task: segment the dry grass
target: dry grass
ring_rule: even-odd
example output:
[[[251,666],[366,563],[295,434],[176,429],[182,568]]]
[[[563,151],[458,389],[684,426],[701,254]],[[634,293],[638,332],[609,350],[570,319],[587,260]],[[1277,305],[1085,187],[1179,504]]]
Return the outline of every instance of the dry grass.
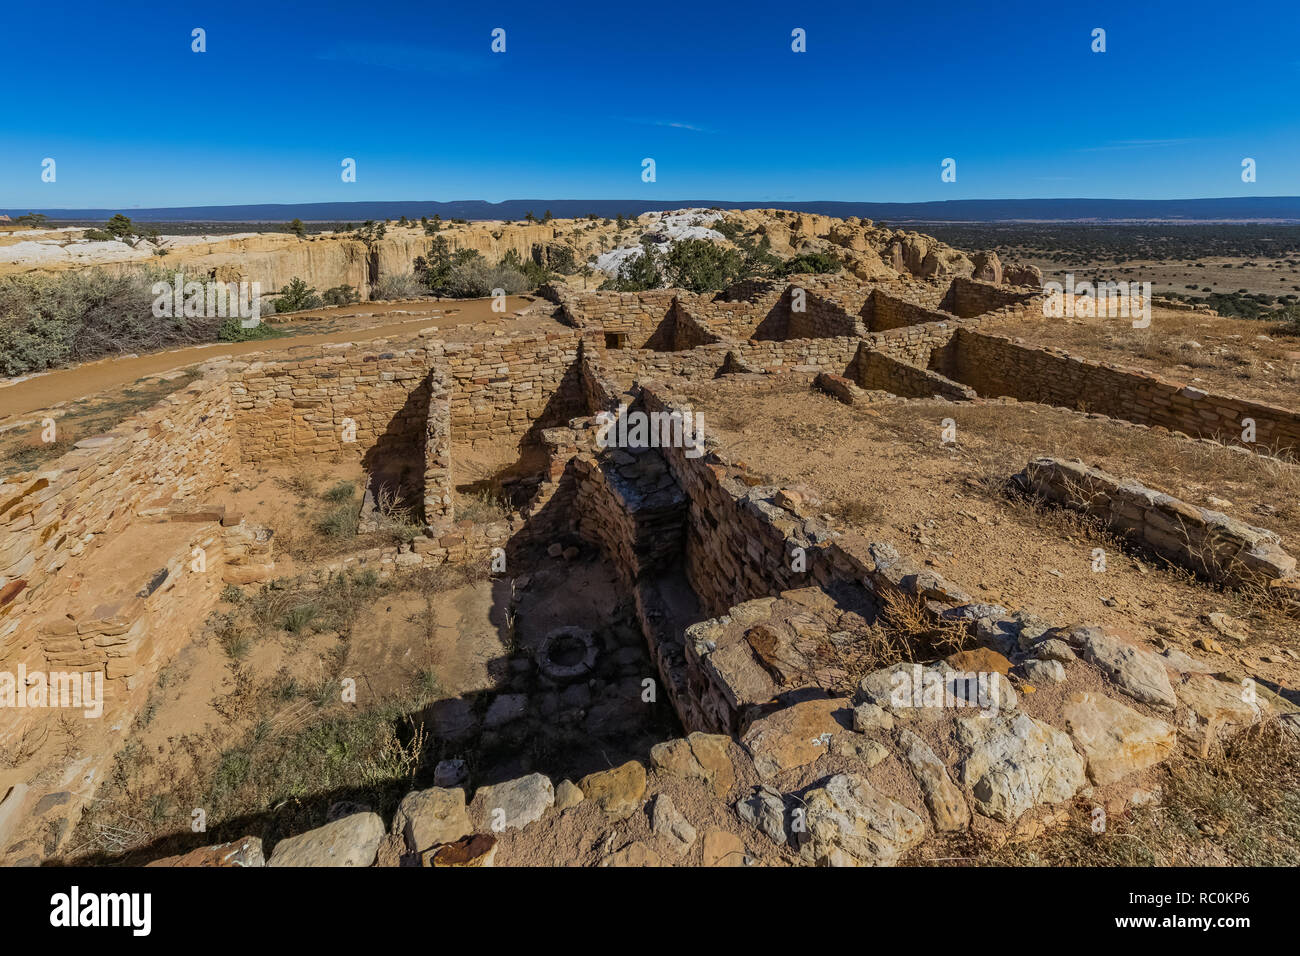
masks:
[[[0,477],[36,469],[70,451],[78,440],[109,431],[127,419],[146,410],[168,395],[184,389],[198,377],[197,371],[187,370],[183,375],[171,381],[143,379],[131,385],[73,403],[63,416],[55,420],[55,442],[39,441],[43,428],[40,420],[23,429],[14,429],[0,436]],[[39,418],[42,413],[36,412],[31,416]]]
[[[1166,866],[1199,865],[1293,866],[1300,857],[1300,744],[1272,719],[1239,734],[1203,758],[1187,753],[1163,767],[1157,782],[1163,795],[1157,803],[1108,820],[1104,833],[1092,832],[1091,801],[1076,803],[1069,820],[1029,843],[1009,843],[999,848],[973,848],[980,865],[1017,866]]]

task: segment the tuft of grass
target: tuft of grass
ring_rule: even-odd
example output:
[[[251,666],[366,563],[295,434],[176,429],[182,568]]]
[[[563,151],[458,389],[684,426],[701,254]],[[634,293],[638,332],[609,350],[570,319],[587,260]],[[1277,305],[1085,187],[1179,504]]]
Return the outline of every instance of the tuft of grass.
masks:
[[[324,536],[335,539],[348,539],[356,537],[358,531],[359,517],[359,511],[354,504],[349,503],[340,505],[326,512],[316,523],[316,530]]]
[[[508,518],[508,510],[497,494],[485,489],[473,494],[465,495],[456,508],[456,520],[469,520],[476,524],[489,524]]]
[[[298,635],[315,623],[320,616],[322,610],[314,603],[305,603],[291,608],[284,616],[281,622],[282,628],[292,634]]]
[[[340,504],[352,501],[356,492],[356,487],[354,483],[350,481],[339,481],[324,493],[323,497],[328,501],[336,504]]]
[[[837,500],[829,510],[829,513],[853,526],[876,525],[882,524],[886,515],[883,506],[877,502],[869,502],[859,499],[851,500]]]

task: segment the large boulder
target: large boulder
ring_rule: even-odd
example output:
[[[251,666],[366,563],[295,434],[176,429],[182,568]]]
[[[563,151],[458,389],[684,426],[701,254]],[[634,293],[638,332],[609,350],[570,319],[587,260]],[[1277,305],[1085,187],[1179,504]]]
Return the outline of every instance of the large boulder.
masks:
[[[1167,673],[1165,662],[1159,655],[1132,645],[1095,627],[1087,628],[1083,638],[1082,652],[1085,659],[1099,668],[1125,693],[1140,702],[1163,708],[1173,708],[1177,701]]]
[[[820,865],[845,866],[870,865],[891,866],[905,853],[925,838],[926,823],[918,814],[876,790],[860,775],[850,773],[834,775],[821,787],[806,793],[805,831],[799,834],[801,856]]]
[[[1009,285],[1040,289],[1043,283],[1043,274],[1039,268],[1031,264],[1006,264],[1003,268],[1003,282]]]
[[[1221,681],[1206,674],[1190,674],[1176,686],[1177,698],[1187,707],[1180,727],[1191,736],[1199,739],[1205,732],[1216,738],[1222,738],[1254,724],[1271,709],[1267,702],[1246,692],[1242,685],[1232,682]]]
[[[1176,745],[1176,732],[1172,726],[1154,718],[1148,717],[1109,698],[1094,693],[1076,693],[1068,699],[1063,710],[1068,730],[1086,757],[1088,777],[1099,786],[1112,783],[1164,760],[1172,753]]]
[[[899,740],[908,763],[919,784],[938,831],[962,831],[970,824],[970,812],[963,794],[951,780],[943,763],[926,743],[910,731],[903,729],[899,733]]]
[[[195,849],[184,854],[164,858],[145,864],[149,867],[261,867],[266,865],[263,850],[262,842],[258,837],[248,836],[239,840]]]
[[[699,779],[710,787],[717,798],[725,798],[735,783],[735,771],[728,749],[732,741],[729,736],[693,732],[686,737],[665,741],[652,747],[650,755],[652,766],[661,772],[686,779]]]
[[[639,807],[646,788],[647,779],[645,769],[640,763],[634,760],[615,768],[585,776],[578,784],[586,799],[594,801],[608,814],[621,818],[629,816]]]
[[[1003,281],[1003,267],[995,251],[980,251],[972,254],[971,259],[973,268],[972,278],[1000,285]]]
[[[853,713],[846,698],[826,698],[799,702],[754,721],[741,741],[751,755],[760,777],[770,779],[785,771],[812,763],[826,753],[831,740],[838,734],[849,732]]]
[[[960,766],[960,781],[971,791],[977,811],[1004,823],[1012,823],[1034,806],[1068,800],[1086,784],[1084,764],[1065,734],[1023,713],[997,715],[991,718],[973,717],[958,718],[956,737],[967,753]]]
[[[434,788],[408,793],[399,804],[393,820],[392,832],[403,837],[409,853],[419,853],[441,844],[452,842],[472,833],[474,829],[466,809],[464,791],[459,788]]]
[[[665,838],[675,853],[679,855],[685,854],[695,842],[698,834],[696,830],[679,811],[668,794],[662,793],[655,797],[651,813],[651,823],[652,831]]]
[[[476,792],[470,808],[470,815],[480,828],[503,829],[514,828],[521,829],[540,818],[548,808],[555,804],[555,793],[551,780],[544,774],[535,773],[502,783],[480,787]]]
[[[271,867],[368,867],[374,863],[380,842],[385,834],[383,822],[377,813],[367,812],[347,816],[305,833],[282,840],[277,843],[267,864]]]

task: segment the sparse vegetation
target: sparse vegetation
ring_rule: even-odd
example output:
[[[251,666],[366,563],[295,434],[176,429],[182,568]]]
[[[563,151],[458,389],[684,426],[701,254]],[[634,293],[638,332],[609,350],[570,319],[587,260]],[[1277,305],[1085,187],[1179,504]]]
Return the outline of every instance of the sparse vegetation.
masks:
[[[218,318],[155,315],[153,305],[157,297],[150,289],[155,282],[175,282],[175,274],[159,270],[136,273],[114,274],[104,270],[86,269],[47,275],[32,274],[0,277],[0,375],[18,375],[127,352],[147,352],[181,345],[215,341],[224,319]]]

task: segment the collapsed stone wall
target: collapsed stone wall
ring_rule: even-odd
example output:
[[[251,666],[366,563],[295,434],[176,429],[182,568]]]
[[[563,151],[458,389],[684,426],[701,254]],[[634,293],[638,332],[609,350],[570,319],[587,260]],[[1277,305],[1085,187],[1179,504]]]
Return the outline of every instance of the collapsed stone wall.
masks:
[[[937,615],[974,602],[972,597],[937,574],[908,566],[889,545],[831,531],[794,496],[763,485],[758,477],[726,459],[706,440],[707,453],[691,458],[684,448],[660,448],[671,474],[688,499],[684,564],[686,576],[706,617],[721,617],[736,605],[802,588],[820,588],[843,603],[840,611],[851,611],[869,622],[879,613],[884,594],[892,593],[927,602],[930,613]],[[687,690],[673,699],[685,727],[733,733],[755,713],[741,704],[722,669],[705,660],[712,651],[686,640],[684,650]],[[689,409],[667,397],[660,386],[648,382],[640,387],[645,411],[685,413]],[[661,656],[655,646],[651,656]]]
[[[1150,374],[1089,361],[1056,349],[1016,344],[1010,338],[959,328],[944,359],[946,375],[973,388],[982,396],[1002,396],[1094,412],[1147,425],[1160,426],[1194,436],[1238,441],[1249,418],[1255,423],[1255,446],[1280,452],[1300,450],[1300,414],[1275,406],[1210,393]]]
[[[1130,480],[1123,480],[1082,462],[1039,457],[1013,479],[1021,489],[1103,520],[1114,530],[1202,576],[1234,586],[1263,586],[1295,575],[1297,560],[1284,550],[1276,533],[1240,522],[1224,514],[1193,505]]]

